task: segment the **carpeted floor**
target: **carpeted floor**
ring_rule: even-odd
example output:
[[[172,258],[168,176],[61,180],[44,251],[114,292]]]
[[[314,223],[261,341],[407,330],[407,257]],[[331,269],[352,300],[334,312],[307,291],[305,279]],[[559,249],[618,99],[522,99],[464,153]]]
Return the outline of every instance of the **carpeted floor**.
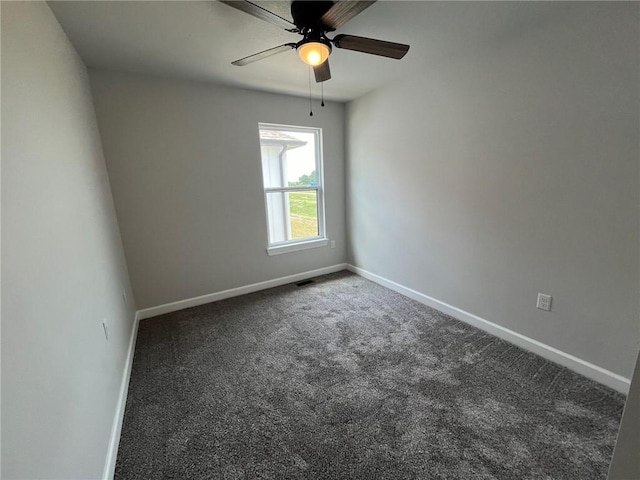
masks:
[[[116,469],[116,479],[522,479],[605,479],[625,399],[622,395],[356,275],[342,272],[317,278],[314,283],[304,286],[289,285],[156,317],[140,324]]]

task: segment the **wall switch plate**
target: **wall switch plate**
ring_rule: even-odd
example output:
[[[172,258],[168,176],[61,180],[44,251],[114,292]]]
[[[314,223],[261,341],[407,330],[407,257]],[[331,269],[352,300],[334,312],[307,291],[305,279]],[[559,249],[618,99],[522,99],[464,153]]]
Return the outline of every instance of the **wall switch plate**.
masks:
[[[331,240],[330,243],[330,248],[333,249],[335,248],[335,240]]]
[[[105,318],[102,323],[104,333],[105,337],[105,338],[108,342],[108,333],[107,322],[106,318]]]
[[[549,311],[550,311],[551,308],[552,296],[550,295],[539,293],[537,299],[537,308],[542,310]]]

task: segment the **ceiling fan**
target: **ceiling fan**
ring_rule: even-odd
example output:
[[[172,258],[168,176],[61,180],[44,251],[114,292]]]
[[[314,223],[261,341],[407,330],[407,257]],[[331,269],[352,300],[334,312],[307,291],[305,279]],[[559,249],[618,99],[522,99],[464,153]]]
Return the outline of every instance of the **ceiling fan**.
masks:
[[[313,67],[316,82],[323,82],[330,79],[331,75],[328,58],[332,50],[332,44],[337,48],[382,56],[395,59],[402,59],[409,49],[409,45],[350,35],[340,34],[331,39],[326,34],[339,28],[374,3],[376,1],[323,1],[295,0],[291,2],[291,10],[292,22],[250,1],[228,0],[219,0],[223,3],[294,33],[304,36],[298,43],[287,43],[237,60],[231,63],[237,66],[243,66],[295,48],[303,62]]]

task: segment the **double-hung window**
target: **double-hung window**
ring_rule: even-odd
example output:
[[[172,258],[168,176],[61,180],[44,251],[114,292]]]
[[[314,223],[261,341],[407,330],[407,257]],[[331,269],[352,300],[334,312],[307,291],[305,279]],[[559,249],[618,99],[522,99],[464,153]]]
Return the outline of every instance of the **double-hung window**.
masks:
[[[267,124],[260,123],[259,126],[264,192],[268,230],[268,251],[270,255],[326,245],[324,213],[322,153],[322,133],[320,128],[313,128]]]

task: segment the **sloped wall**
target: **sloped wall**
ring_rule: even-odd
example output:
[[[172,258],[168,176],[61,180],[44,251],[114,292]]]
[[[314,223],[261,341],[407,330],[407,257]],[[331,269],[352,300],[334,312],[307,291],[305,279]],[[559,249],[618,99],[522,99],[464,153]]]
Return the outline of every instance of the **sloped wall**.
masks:
[[[45,2],[1,2],[2,26],[2,231],[2,478],[93,479],[102,478],[135,310],[85,68]],[[109,339],[105,339],[102,322],[107,319]],[[128,304],[123,301],[122,291],[127,292]]]

